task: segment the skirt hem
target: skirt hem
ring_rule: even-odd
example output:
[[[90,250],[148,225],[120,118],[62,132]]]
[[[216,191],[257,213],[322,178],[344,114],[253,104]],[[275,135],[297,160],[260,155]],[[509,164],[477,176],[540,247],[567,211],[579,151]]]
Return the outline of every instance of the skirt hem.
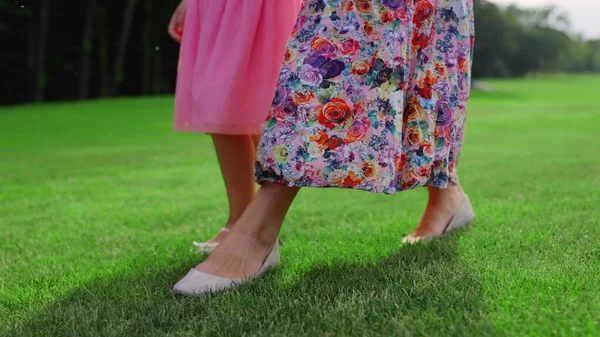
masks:
[[[199,133],[210,134],[240,135],[260,135],[263,127],[262,125],[251,124],[243,125],[234,125],[212,124],[199,124],[179,123],[175,123],[174,126],[174,131],[179,132]]]
[[[356,186],[332,184],[320,184],[304,182],[298,180],[290,181],[283,180],[272,178],[255,178],[255,182],[260,185],[267,183],[271,183],[289,187],[302,188],[335,188],[355,190],[379,194],[392,195],[402,192],[411,190],[422,187],[433,187],[439,189],[444,189],[455,183],[452,181],[437,186],[434,182],[430,180],[424,183],[420,182],[417,183],[411,187],[406,189],[393,189],[375,190],[371,188],[360,186]]]

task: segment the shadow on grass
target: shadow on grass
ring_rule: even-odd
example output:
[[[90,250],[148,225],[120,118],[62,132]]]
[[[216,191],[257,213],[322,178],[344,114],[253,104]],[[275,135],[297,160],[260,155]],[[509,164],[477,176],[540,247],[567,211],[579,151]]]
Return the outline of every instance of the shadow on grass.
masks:
[[[198,298],[177,297],[169,289],[194,261],[183,261],[149,270],[138,270],[131,274],[83,285],[68,296],[51,304],[44,312],[15,331],[8,332],[7,336],[226,336],[256,335],[285,336],[370,335],[435,336],[494,335],[487,320],[483,288],[471,269],[457,255],[458,237],[454,235],[444,239],[402,248],[391,256],[367,265],[357,265],[345,261],[335,262],[330,266],[318,266],[292,280],[279,269],[267,274],[261,279],[229,292]]]

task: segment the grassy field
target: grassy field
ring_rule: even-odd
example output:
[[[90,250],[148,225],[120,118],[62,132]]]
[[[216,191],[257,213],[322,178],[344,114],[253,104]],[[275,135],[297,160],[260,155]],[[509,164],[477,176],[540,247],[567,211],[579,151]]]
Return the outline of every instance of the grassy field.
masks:
[[[226,198],[209,137],[171,132],[172,98],[129,99],[0,108],[0,336],[342,336],[600,336],[600,76],[494,81],[495,93],[474,93],[461,163],[461,179],[478,215],[472,227],[446,238],[413,246],[399,246],[399,238],[416,226],[427,196],[424,189],[388,196],[334,189],[302,191],[287,220],[282,233],[282,266],[261,279],[231,292],[199,298],[182,298],[171,294],[171,286],[202,258],[192,249],[191,241],[211,237],[226,221]]]

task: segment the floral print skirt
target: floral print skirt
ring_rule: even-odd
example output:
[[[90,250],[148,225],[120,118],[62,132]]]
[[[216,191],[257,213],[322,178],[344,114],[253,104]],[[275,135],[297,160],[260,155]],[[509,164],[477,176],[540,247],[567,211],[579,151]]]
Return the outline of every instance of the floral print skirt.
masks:
[[[390,194],[426,185],[441,188],[457,182],[457,163],[464,135],[467,102],[469,95],[474,31],[473,0],[305,0],[287,48],[274,99],[268,115],[259,146],[255,177],[258,183],[270,182],[299,187],[340,187]]]

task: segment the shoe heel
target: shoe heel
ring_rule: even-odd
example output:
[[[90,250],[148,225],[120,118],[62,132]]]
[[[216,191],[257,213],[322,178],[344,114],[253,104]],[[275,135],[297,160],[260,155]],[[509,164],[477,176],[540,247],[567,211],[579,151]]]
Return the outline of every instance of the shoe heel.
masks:
[[[446,229],[445,233],[461,228],[467,224],[473,221],[475,216],[472,205],[468,196],[465,196],[465,200],[462,203],[459,209]]]

